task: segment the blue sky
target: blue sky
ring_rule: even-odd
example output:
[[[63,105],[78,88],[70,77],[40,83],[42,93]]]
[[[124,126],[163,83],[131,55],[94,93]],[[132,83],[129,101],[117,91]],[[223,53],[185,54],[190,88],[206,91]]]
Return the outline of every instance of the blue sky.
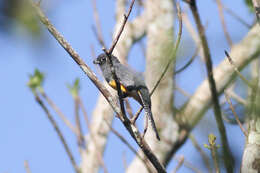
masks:
[[[68,117],[74,123],[74,110],[72,98],[68,91],[66,84],[71,83],[79,76],[81,84],[81,95],[89,115],[91,115],[99,92],[80,69],[43,26],[43,41],[34,40],[24,29],[15,26],[10,34],[0,33],[1,60],[0,77],[1,81],[0,90],[0,172],[24,172],[23,160],[28,160],[32,171],[40,173],[51,172],[58,172],[71,173],[73,169],[65,152],[56,134],[42,110],[36,102],[27,86],[28,76],[37,68],[45,74],[46,78],[44,87],[46,92]],[[96,55],[102,52],[91,28],[94,23],[90,1],[63,1],[57,0],[47,11],[48,16],[55,26],[65,37],[90,67],[97,73],[96,67],[92,63],[90,45],[94,46]],[[214,64],[218,64],[224,58],[224,49],[229,50],[221,28],[217,8],[213,0],[198,1],[199,11],[204,24],[208,22],[207,34]],[[129,164],[134,154],[111,133],[105,155],[105,162],[110,172],[124,172],[122,158],[124,153]],[[205,76],[205,69],[200,69],[199,61],[195,61],[190,68],[176,78],[178,84],[190,93],[194,92]],[[97,3],[106,43],[110,45],[114,22],[114,0],[98,1]],[[242,153],[244,138],[238,126],[226,125],[233,154],[238,158],[237,171]],[[207,142],[207,136],[209,132],[217,133],[214,120],[211,111],[193,132],[198,139],[201,146]],[[228,29],[234,43],[239,42],[247,32],[248,29],[225,13]],[[201,157],[188,140],[178,152],[204,172],[205,168],[201,164]],[[249,13],[242,0],[224,2],[226,5],[249,23],[253,21],[254,15]],[[176,64],[182,66],[191,55],[194,49],[188,33],[184,30],[181,46],[182,50],[182,56]],[[145,61],[138,46],[134,46],[129,57],[129,62],[131,66],[140,71],[144,70]],[[56,118],[79,164],[80,161],[75,136]],[[114,127],[129,139],[129,136],[119,121],[115,118]],[[52,1],[43,0],[43,6],[48,6]],[[172,170],[177,162],[172,162],[168,169]],[[190,173],[189,169],[181,168],[180,172]],[[184,101],[178,93],[179,102]],[[188,79],[193,79],[193,86]],[[132,140],[128,140],[135,146]]]

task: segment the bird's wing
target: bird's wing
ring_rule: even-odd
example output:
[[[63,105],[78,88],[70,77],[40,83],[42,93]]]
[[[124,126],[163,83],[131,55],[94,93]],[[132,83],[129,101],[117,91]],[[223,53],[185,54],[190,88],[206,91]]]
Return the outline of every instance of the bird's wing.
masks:
[[[115,67],[116,74],[118,78],[120,83],[125,87],[128,88],[135,87],[135,79],[136,81],[135,77],[136,73],[132,71],[132,70],[121,64],[117,64]]]

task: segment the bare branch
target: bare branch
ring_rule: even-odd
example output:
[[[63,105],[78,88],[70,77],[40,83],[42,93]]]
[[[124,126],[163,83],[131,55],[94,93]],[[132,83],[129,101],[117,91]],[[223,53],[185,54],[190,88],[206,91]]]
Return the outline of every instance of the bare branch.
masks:
[[[218,157],[217,151],[218,145],[217,147],[215,140],[216,142],[216,136],[212,134],[209,134],[208,138],[209,146],[206,144],[204,146],[209,149],[210,149],[211,153],[213,159],[216,172],[216,173],[220,173],[220,170],[218,160],[219,160]]]
[[[232,43],[233,44],[230,36],[228,32],[224,16],[223,11],[223,5],[221,1],[222,0],[216,0],[218,8],[220,18],[222,26],[224,33],[225,36],[229,45],[229,47],[232,47]]]
[[[124,19],[122,24],[120,28],[118,33],[113,41],[111,46],[107,53],[110,54],[112,54],[113,51],[123,31],[129,16],[132,10],[132,8],[134,4],[135,0],[132,0],[129,8],[127,14],[124,15]]]
[[[40,93],[43,97],[48,103],[57,114],[60,118],[65,124],[66,126],[70,128],[73,133],[77,135],[78,133],[74,126],[74,125],[71,124],[71,123],[61,111],[57,105],[53,102],[43,90],[41,90]]]
[[[24,165],[26,172],[27,173],[31,173],[31,168],[30,170],[29,164],[27,160],[24,161]]]
[[[73,167],[75,172],[78,173],[80,173],[80,170],[78,168],[74,158],[70,149],[62,133],[54,119],[45,105],[36,92],[35,93],[34,92],[35,98],[37,102],[41,107],[44,111],[46,113],[47,117],[54,128],[59,137],[61,142],[62,142],[63,146],[64,147],[67,154]]]
[[[133,116],[133,114],[131,106],[128,99],[125,99],[126,110],[130,118],[134,117]]]
[[[80,119],[79,114],[79,110],[80,102],[78,97],[77,95],[74,99],[75,109],[75,116],[76,128],[78,132],[77,139],[77,141],[79,149],[82,149],[80,148],[85,147],[85,141],[84,136],[82,130]]]
[[[131,145],[125,138],[110,125],[109,124],[106,120],[107,124],[111,130],[124,144],[138,157],[144,164],[149,172],[153,172],[150,167],[148,161],[147,163],[147,159],[144,159]]]
[[[175,89],[181,93],[183,95],[188,98],[192,97],[191,96],[191,94],[184,90],[176,84],[175,85]]]
[[[226,92],[228,95],[239,103],[245,106],[247,105],[247,101],[245,99],[238,95],[232,90],[229,89],[229,87],[226,91]]]
[[[248,134],[247,130],[244,129],[242,123],[240,121],[238,116],[235,111],[231,101],[227,93],[225,92],[224,91],[225,97],[229,105],[230,109],[231,109],[234,116],[240,128],[246,137],[248,136]]]
[[[198,46],[195,50],[194,54],[192,56],[188,62],[182,67],[174,72],[174,76],[175,75],[182,72],[184,70],[191,65],[195,58],[198,54],[199,47],[198,49]]]
[[[125,118],[120,109],[117,105],[117,103],[110,93],[109,92],[104,86],[97,78],[87,65],[86,65],[80,57],[73,49],[69,44],[50,22],[37,5],[30,0],[30,1],[36,12],[42,23],[47,27],[50,32],[56,39],[61,45],[69,54],[73,59],[87,75],[90,79],[96,86],[104,96],[111,106],[130,134],[134,139],[144,153],[149,159],[156,169],[160,172],[166,172],[165,169],[151,150],[147,143],[145,141],[141,136],[140,133],[136,127],[132,124],[131,123],[127,117]],[[121,92],[121,89],[117,91]]]
[[[90,125],[90,121],[89,121],[87,113],[84,105],[80,96],[78,96],[79,104],[80,107],[83,113],[83,114],[87,127],[88,130],[91,138],[92,140],[95,144],[96,147],[98,145],[95,138],[92,133],[91,130]],[[108,173],[108,170],[103,159],[102,154],[101,152],[98,152],[97,157],[104,170],[105,173]]]
[[[197,142],[195,137],[191,134],[190,133],[189,138],[191,141],[193,145],[199,152],[202,157],[203,161],[205,164],[207,168],[209,173],[212,173],[212,168],[211,170],[209,159],[205,152],[203,150],[199,145],[198,142]]]
[[[199,34],[201,42],[203,48],[203,52],[204,58],[206,62],[206,66],[207,70],[208,80],[210,87],[212,97],[214,114],[218,127],[221,137],[221,139],[223,146],[224,163],[226,168],[227,172],[233,172],[233,166],[234,160],[229,147],[225,127],[222,118],[220,104],[219,106],[218,94],[214,77],[213,72],[212,62],[210,52],[203,25],[202,25],[196,4],[196,0],[190,0],[189,5],[193,15]]]
[[[95,29],[93,29],[94,32],[97,37],[97,39],[101,45],[102,47],[106,48],[104,38],[102,32],[102,30],[100,22],[99,15],[96,4],[96,0],[92,0],[91,3],[92,1],[93,15],[94,13],[95,25]]]
[[[254,88],[254,86],[240,73],[238,69],[234,63],[232,59],[226,50],[225,53],[230,63],[234,69],[234,70],[237,74],[242,80],[242,81],[246,83],[249,87]]]
[[[170,65],[176,58],[176,54],[179,47],[180,42],[182,33],[182,17],[181,12],[182,14],[180,7],[178,3],[177,4],[178,13],[179,23],[179,29],[177,39],[174,50],[173,49],[173,54],[171,55],[167,64],[165,68],[155,85],[150,93],[150,98],[160,83],[167,71]],[[131,120],[132,123],[135,123],[143,108],[142,105],[137,112]]]
[[[178,164],[174,170],[173,169],[173,173],[178,173],[176,172],[180,169],[184,162],[184,156],[180,156]]]
[[[184,157],[183,165],[188,168],[192,170],[192,172],[199,173],[200,173],[202,172],[191,163],[186,160],[185,159]],[[175,155],[174,160],[177,160],[179,163],[182,159],[182,156],[176,156]]]
[[[230,15],[236,19],[242,24],[248,28],[248,29],[251,28],[251,25],[249,24],[234,12],[229,8],[224,5],[223,6],[224,10]]]

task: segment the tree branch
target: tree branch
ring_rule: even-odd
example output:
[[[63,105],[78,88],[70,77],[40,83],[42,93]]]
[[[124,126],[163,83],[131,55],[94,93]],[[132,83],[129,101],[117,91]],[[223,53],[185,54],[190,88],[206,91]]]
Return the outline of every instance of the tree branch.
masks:
[[[61,131],[58,126],[53,117],[50,113],[46,106],[45,106],[43,102],[40,98],[36,92],[34,92],[34,95],[37,102],[39,104],[46,114],[48,118],[58,135],[64,147],[66,152],[69,157],[71,163],[76,173],[80,173],[80,170],[78,168],[74,158],[70,149],[69,148],[69,147]]]
[[[137,128],[133,125],[131,123],[128,119],[124,119],[122,113],[115,100],[112,96],[104,86],[97,78],[87,65],[86,65],[80,57],[63,37],[55,28],[43,13],[39,7],[33,2],[30,0],[30,1],[36,12],[42,23],[47,27],[50,32],[60,44],[69,54],[73,59],[87,75],[89,78],[96,86],[105,97],[106,99],[112,107],[113,109],[117,114],[120,120],[121,120],[125,127],[145,154],[151,162],[158,172],[166,172],[164,168],[151,150],[147,143],[145,141],[140,134],[140,133]],[[113,48],[111,48],[109,52],[112,50],[113,52]]]
[[[199,14],[197,8],[196,4],[196,0],[190,0],[189,5],[193,15],[199,34],[201,42],[203,49],[203,53],[206,63],[206,64],[208,79],[212,96],[213,104],[213,108],[215,117],[221,137],[221,139],[223,147],[224,162],[226,169],[227,172],[233,172],[234,162],[234,160],[229,147],[228,143],[228,139],[227,139],[225,127],[222,119],[221,110],[219,103],[217,90],[213,72],[212,62],[210,52],[207,41],[203,26],[202,26]]]

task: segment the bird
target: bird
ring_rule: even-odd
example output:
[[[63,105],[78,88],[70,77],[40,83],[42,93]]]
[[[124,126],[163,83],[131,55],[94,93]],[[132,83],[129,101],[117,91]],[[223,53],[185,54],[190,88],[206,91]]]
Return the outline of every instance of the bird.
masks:
[[[151,109],[151,101],[149,91],[141,74],[124,65],[119,61],[117,57],[111,54],[110,57],[111,58],[115,73],[118,79],[123,98],[130,97],[134,98],[139,104],[143,106],[146,115],[151,123],[151,125],[155,133],[157,139],[160,140],[159,134],[156,127]],[[112,72],[109,58],[107,54],[105,53],[101,53],[93,62],[93,63],[99,65],[99,66],[106,81],[113,89],[117,90],[116,86],[116,82],[113,76]]]

